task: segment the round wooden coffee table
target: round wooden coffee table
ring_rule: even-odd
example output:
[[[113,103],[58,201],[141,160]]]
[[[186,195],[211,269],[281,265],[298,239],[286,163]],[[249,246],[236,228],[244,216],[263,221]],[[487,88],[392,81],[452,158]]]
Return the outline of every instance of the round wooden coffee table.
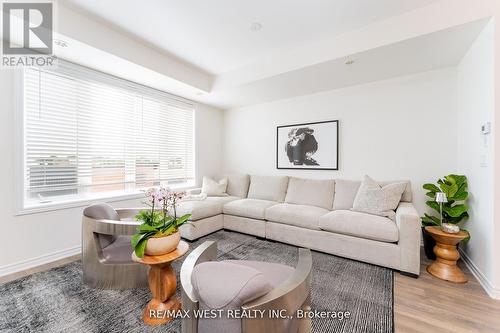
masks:
[[[427,272],[436,277],[444,280],[456,283],[465,283],[469,280],[457,265],[457,261],[460,257],[456,245],[469,235],[466,232],[462,231],[456,234],[451,234],[443,231],[438,227],[432,226],[428,226],[424,229],[430,233],[436,242],[436,245],[433,250],[437,257],[435,261],[427,267]]]
[[[137,262],[151,267],[148,274],[149,287],[152,294],[152,299],[146,306],[143,312],[143,319],[145,324],[150,325],[160,325],[169,322],[172,318],[168,315],[167,311],[176,311],[181,309],[181,302],[174,296],[177,284],[175,271],[171,268],[171,262],[183,256],[188,251],[189,247],[187,243],[181,240],[175,251],[159,256],[150,256],[144,255],[144,258],[139,258],[132,252],[132,259]]]

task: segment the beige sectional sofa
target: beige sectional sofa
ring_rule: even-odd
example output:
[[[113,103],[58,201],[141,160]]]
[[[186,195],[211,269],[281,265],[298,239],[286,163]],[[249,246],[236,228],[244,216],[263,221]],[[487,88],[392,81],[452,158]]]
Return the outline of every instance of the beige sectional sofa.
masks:
[[[412,203],[411,185],[408,181],[395,215],[395,220],[380,216],[352,211],[353,202],[361,182],[337,179],[313,180],[282,176],[228,175],[227,196],[208,197],[204,200],[182,202],[179,207],[180,213],[192,213],[191,223],[181,227],[181,234],[184,239],[193,240],[221,229],[231,230],[353,259],[391,268],[418,277],[420,269],[420,218]],[[382,186],[394,182],[381,182]]]

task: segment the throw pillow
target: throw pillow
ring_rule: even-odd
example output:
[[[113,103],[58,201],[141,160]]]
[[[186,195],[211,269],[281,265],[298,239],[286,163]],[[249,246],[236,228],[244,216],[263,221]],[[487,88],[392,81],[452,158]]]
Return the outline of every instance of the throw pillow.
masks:
[[[202,193],[206,194],[208,196],[227,196],[226,190],[227,186],[227,178],[224,178],[218,181],[218,182],[211,178],[203,176],[203,182],[201,192]]]
[[[400,201],[407,184],[405,183],[395,183],[386,185],[382,187],[378,183],[368,176],[365,177],[355,197],[352,210],[354,211],[389,217],[390,219],[394,219],[395,215],[394,211],[397,207]]]

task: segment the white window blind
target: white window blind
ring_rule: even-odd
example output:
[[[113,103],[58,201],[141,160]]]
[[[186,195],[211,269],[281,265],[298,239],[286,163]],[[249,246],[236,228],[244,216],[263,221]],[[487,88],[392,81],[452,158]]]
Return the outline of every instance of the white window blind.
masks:
[[[43,203],[136,192],[140,189],[167,183],[171,186],[190,184],[194,179],[194,111],[191,103],[171,95],[73,64],[61,61],[57,69],[25,69],[24,74],[24,134],[25,206]]]

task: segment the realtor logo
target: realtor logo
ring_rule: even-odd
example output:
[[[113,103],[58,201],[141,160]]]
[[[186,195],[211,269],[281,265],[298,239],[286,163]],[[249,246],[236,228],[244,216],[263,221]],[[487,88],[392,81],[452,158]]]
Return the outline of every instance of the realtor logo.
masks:
[[[3,15],[2,26],[3,30],[2,37],[2,67],[35,66],[39,67],[48,66],[52,66],[55,59],[52,55],[53,49],[53,2],[47,2],[19,3],[17,2],[4,2],[2,5]]]
[[[3,24],[3,54],[52,54],[52,32],[53,30],[52,3],[3,3],[3,11],[4,15]],[[21,37],[18,45],[16,42],[15,36]],[[15,17],[20,18],[15,21]]]

